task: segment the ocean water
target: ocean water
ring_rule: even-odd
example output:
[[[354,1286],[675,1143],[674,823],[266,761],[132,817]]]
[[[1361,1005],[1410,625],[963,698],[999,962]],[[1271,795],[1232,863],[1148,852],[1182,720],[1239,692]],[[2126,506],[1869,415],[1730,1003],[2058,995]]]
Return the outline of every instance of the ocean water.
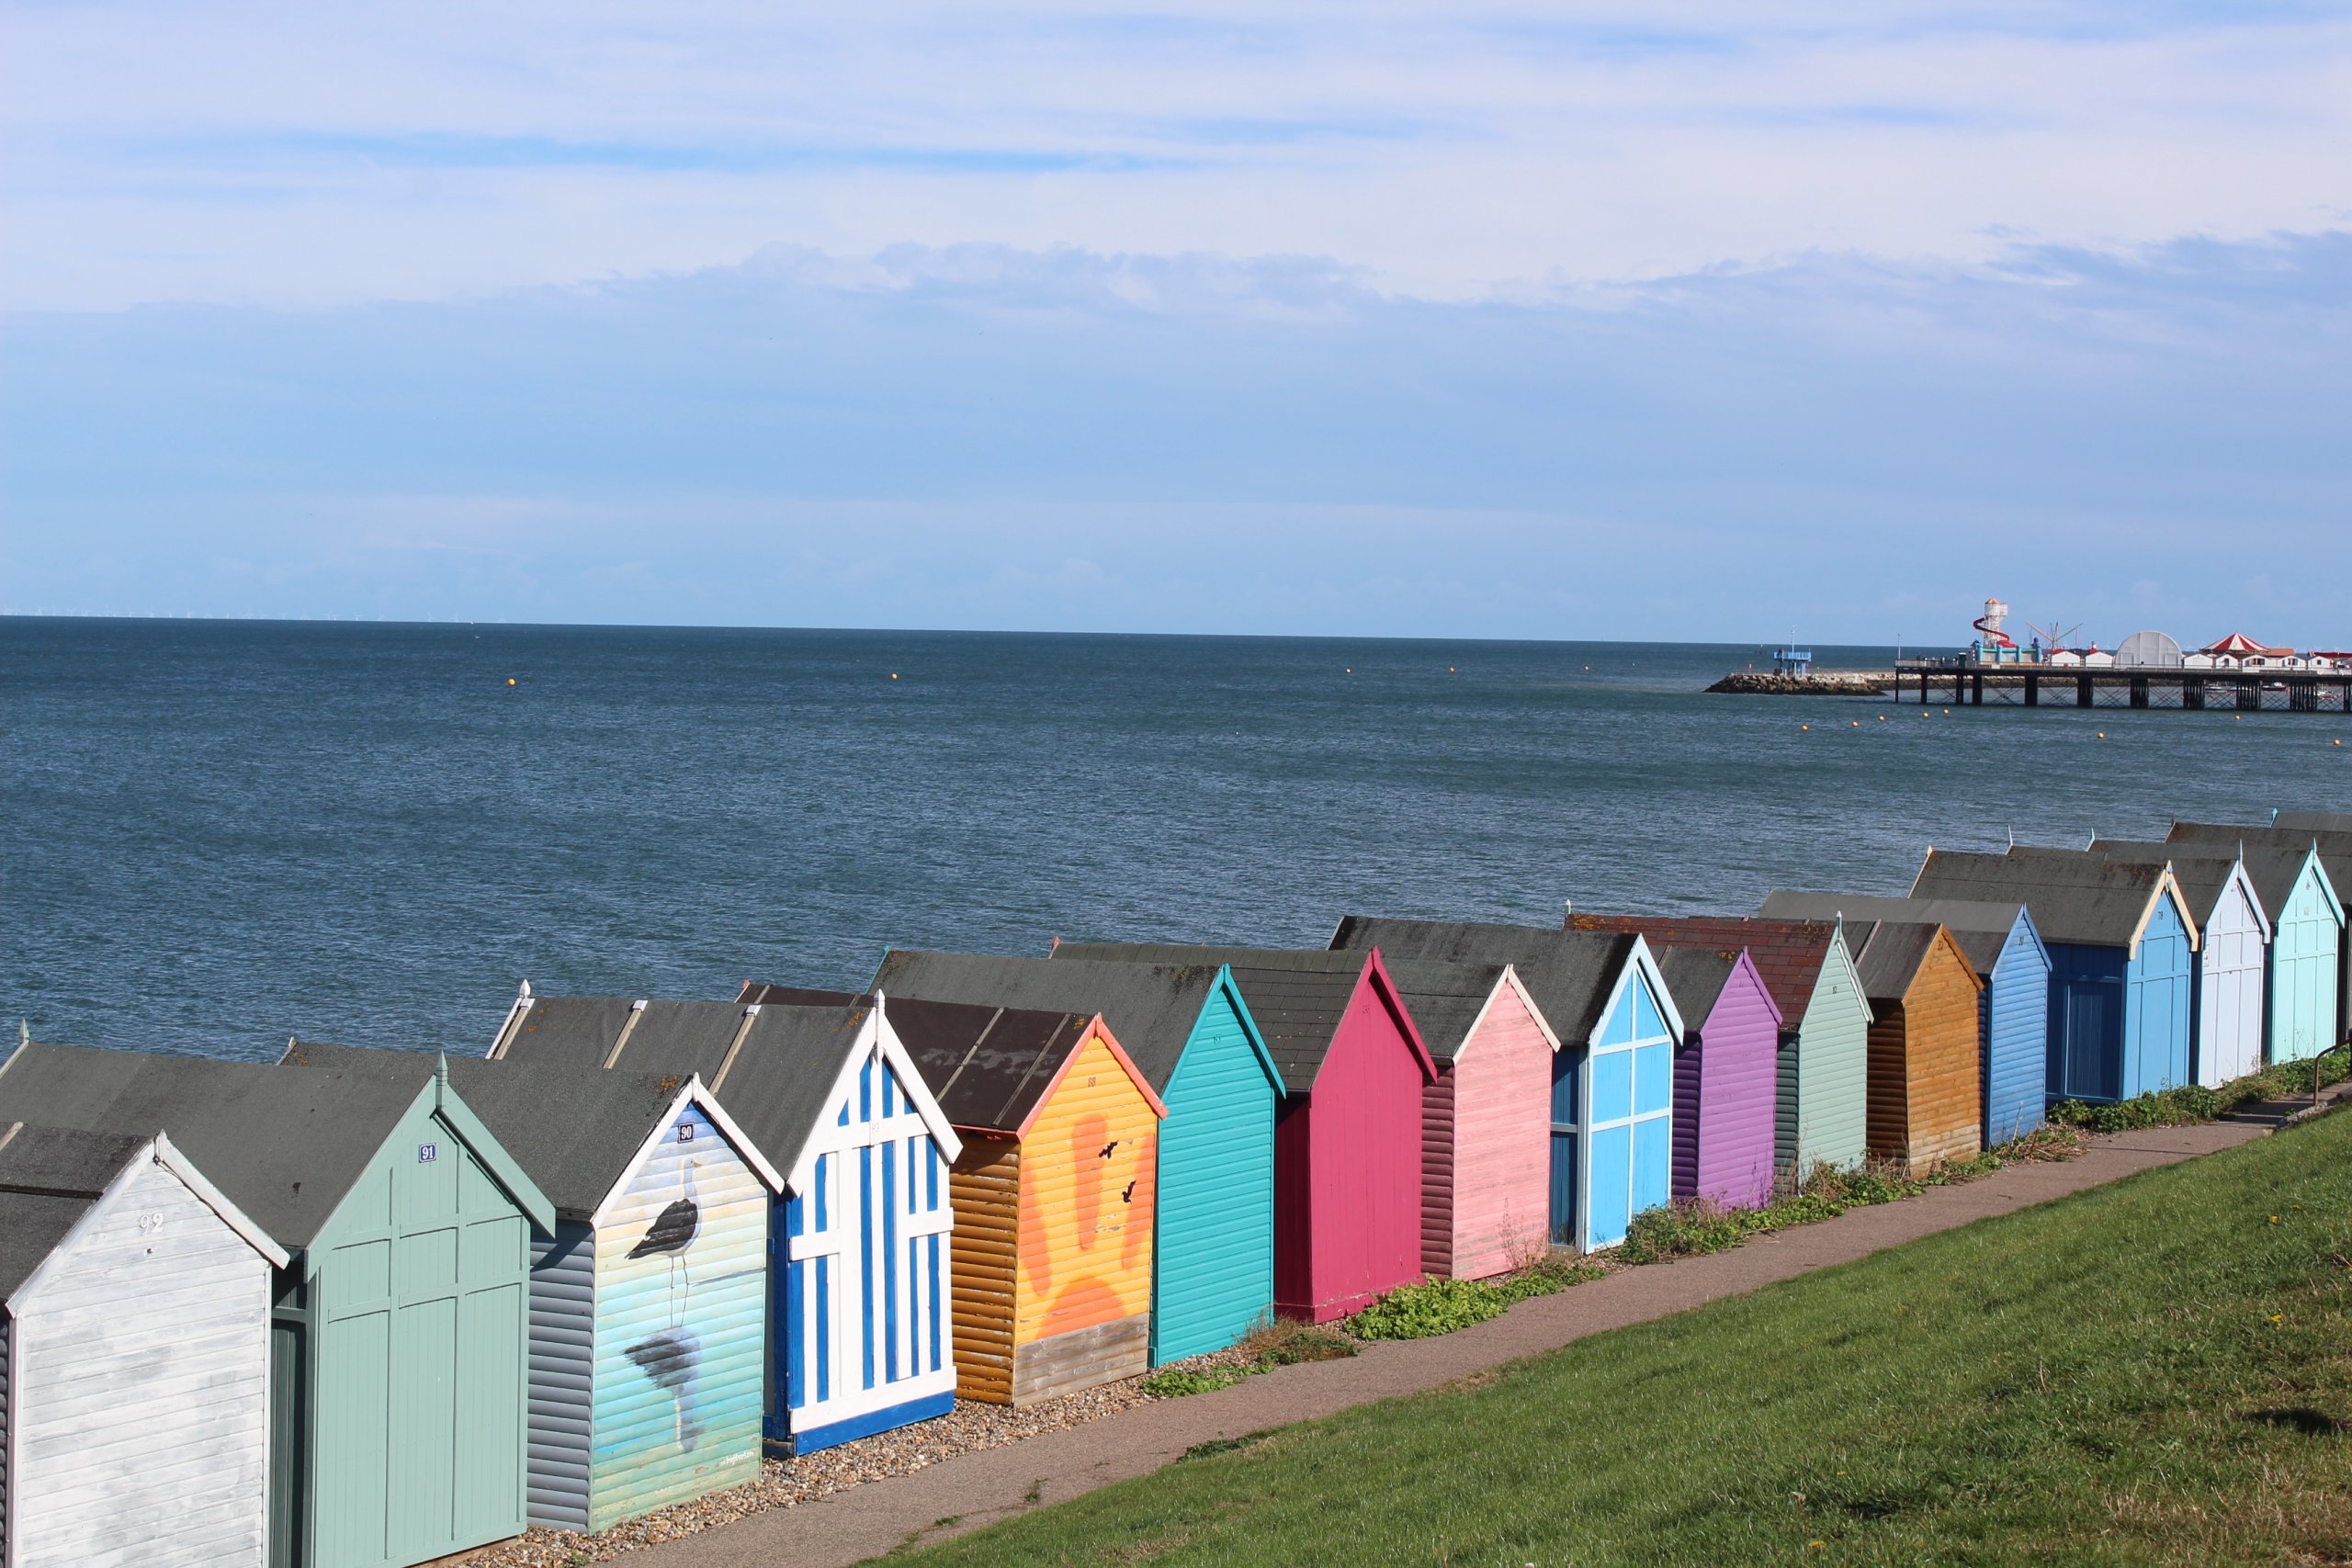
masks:
[[[1865,701],[1706,696],[1703,684],[1758,658],[1747,646],[0,619],[0,1015],[51,1041],[267,1058],[291,1035],[363,1044],[483,1049],[523,977],[541,991],[728,998],[742,978],[860,986],[889,943],[1042,953],[1052,937],[1195,939],[1319,946],[1349,911],[1557,923],[1566,900],[1589,909],[1747,912],[1773,886],[1903,892],[1925,849],[2160,834],[2174,815],[2259,820],[2272,808],[2352,805],[2352,751],[2342,716],[1928,709]],[[1819,649],[1825,665],[1883,665],[1892,649]]]

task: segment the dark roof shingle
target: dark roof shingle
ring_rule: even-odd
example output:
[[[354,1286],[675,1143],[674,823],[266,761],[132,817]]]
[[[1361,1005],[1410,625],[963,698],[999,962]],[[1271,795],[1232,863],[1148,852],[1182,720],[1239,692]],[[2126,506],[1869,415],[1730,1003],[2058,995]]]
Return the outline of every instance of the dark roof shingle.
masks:
[[[2109,861],[2082,852],[2009,854],[1930,850],[1913,888],[1914,897],[2024,902],[2045,942],[2120,948],[2132,943],[2160,886],[2163,867]]]
[[[1565,1044],[1587,1043],[1634,948],[1630,936],[1590,935],[1505,924],[1423,920],[1350,915],[1341,920],[1332,939],[1334,949],[1361,953],[1377,948],[1385,964],[1434,959],[1457,964],[1510,964],[1556,1037]]]
[[[1309,1093],[1368,964],[1366,957],[1338,958],[1325,952],[1178,944],[1064,942],[1056,950],[1051,962],[1109,962],[1228,966],[1289,1093]]]

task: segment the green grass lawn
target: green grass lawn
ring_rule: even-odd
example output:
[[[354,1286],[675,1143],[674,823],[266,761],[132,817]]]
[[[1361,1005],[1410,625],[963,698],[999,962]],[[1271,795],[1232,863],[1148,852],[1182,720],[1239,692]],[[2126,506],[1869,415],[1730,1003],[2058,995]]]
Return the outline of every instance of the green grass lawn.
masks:
[[[1653,1324],[1594,1337],[1452,1391],[1369,1407],[1208,1455],[910,1556],[920,1564],[1443,1564],[1450,1568],[1622,1563],[2346,1562],[2352,1545],[2352,1111],[2246,1145]]]

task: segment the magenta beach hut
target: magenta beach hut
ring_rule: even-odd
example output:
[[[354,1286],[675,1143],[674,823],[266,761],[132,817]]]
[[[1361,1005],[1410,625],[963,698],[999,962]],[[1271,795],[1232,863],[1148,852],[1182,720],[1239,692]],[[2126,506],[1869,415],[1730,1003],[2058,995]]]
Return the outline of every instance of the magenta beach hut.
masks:
[[[1702,1199],[1735,1207],[1758,1207],[1769,1201],[1774,1178],[1779,1044],[1783,1018],[1747,949],[1668,948],[1657,950],[1657,964],[1686,1026],[1684,1043],[1675,1059],[1672,1193],[1677,1200]]]

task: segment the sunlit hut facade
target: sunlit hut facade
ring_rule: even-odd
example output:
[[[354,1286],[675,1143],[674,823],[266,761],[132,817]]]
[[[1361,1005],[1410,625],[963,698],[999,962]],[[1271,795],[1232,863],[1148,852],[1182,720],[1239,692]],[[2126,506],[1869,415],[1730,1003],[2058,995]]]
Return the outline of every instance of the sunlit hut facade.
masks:
[[[1543,1092],[1548,1119],[1545,1214],[1555,1242],[1588,1252],[1622,1243],[1633,1214],[1668,1203],[1671,1197],[1674,1115],[1672,1059],[1684,1028],[1647,943],[1628,933],[1581,933],[1473,922],[1440,922],[1349,916],[1333,939],[1351,950],[1396,955],[1396,962],[1508,963],[1561,1044],[1550,1061]]]
[[[1925,1176],[1949,1161],[1969,1158],[1982,1150],[1980,1006],[1984,984],[1948,930],[1934,922],[1848,920],[1845,931],[1857,946],[1857,970],[1873,1010],[1870,1032],[1868,1124],[1870,1151],[1908,1176]]]
[[[1432,1062],[1405,1004],[1376,955],[1170,944],[1062,943],[1052,960],[1227,964],[1283,1077],[1286,1092],[1276,1130],[1275,1309],[1283,1316],[1306,1322],[1329,1322],[1373,1303],[1382,1293],[1421,1278],[1423,1087],[1436,1076]]]
[[[2272,938],[2267,955],[2266,1059],[2276,1063],[2308,1059],[2341,1042],[2352,1015],[2352,942],[2347,942],[2345,898],[2352,894],[2352,835],[2311,829],[2239,829],[2218,825],[2176,823],[2164,849],[2182,853],[2244,855],[2272,921]]]
[[[1675,1057],[1673,1195],[1678,1200],[1700,1199],[1731,1207],[1756,1207],[1770,1201],[1774,1181],[1781,1013],[1745,948],[1661,947],[1653,952],[1685,1026],[1684,1043]]]
[[[2267,1034],[2267,956],[2274,931],[2256,881],[2240,853],[2199,854],[2154,844],[2095,840],[2089,852],[2109,860],[2146,865],[2169,865],[2199,929],[2198,954],[2191,983],[2191,1077],[2194,1082],[2214,1088],[2261,1068]],[[2070,852],[2018,850],[2011,852]]]
[[[162,1135],[88,1132],[11,1123],[0,1127],[0,1540],[9,1562],[24,1563],[172,1563],[220,1568],[263,1568],[266,1559],[270,1318],[273,1273],[288,1257]]]
[[[698,1078],[785,1183],[765,1218],[769,1248],[763,1435],[771,1453],[805,1453],[942,1415],[952,1407],[957,1373],[950,1299],[953,1210],[946,1172],[962,1145],[894,1032],[879,998],[812,992],[792,1003],[635,1001],[624,998],[520,998],[492,1049],[504,1059],[658,1074],[680,1085]]]
[[[1948,930],[1984,984],[1979,1009],[1979,1041],[1983,1128],[1988,1145],[2022,1137],[2044,1122],[2052,960],[2023,903],[1876,897],[1776,890],[1758,912],[1770,918],[1933,922]]]
[[[450,1080],[556,1207],[557,1226],[532,1247],[528,1494],[531,1523],[589,1532],[758,1477],[765,1376],[768,1213],[782,1180],[695,1077],[469,1057],[449,1062]],[[412,1053],[295,1043],[280,1060],[282,1069],[407,1072]]]
[[[1567,931],[1640,932],[1654,947],[1744,948],[1781,1012],[1781,1054],[1775,1076],[1775,1170],[1801,1176],[1817,1168],[1852,1168],[1868,1155],[1867,1099],[1870,1006],[1860,986],[1844,933],[1835,921],[1781,920],[1714,916],[1670,917],[1572,912],[1565,921]]]
[[[1275,1119],[1283,1093],[1281,1079],[1228,967],[1221,964],[1155,964],[933,953],[899,949],[888,953],[874,985],[895,997],[1101,1015],[1167,1108],[1159,1131],[1154,1214],[1151,1358],[1153,1365],[1226,1348],[1270,1315],[1273,1302]]]
[[[1164,1105],[1099,1015],[894,998],[888,1003],[892,1024],[964,1144],[954,1168],[954,1320],[960,1398],[1020,1405],[1139,1374],[1148,1369],[1157,1139]]]
[[[526,1525],[526,1427],[530,1240],[553,1234],[549,1202],[424,1054],[407,1073],[297,1072],[259,1065],[28,1043],[0,1070],[0,1116],[91,1131],[158,1128],[290,1258],[275,1280],[269,1382],[272,1404],[269,1532],[273,1562],[297,1568],[404,1568],[518,1534]]]
[[[2194,919],[2168,868],[2079,856],[1997,854],[1930,850],[1913,888],[1913,897],[2025,903],[2052,956],[2048,1088],[2051,1099],[2109,1102],[2190,1082],[2193,972],[2198,935]]]

